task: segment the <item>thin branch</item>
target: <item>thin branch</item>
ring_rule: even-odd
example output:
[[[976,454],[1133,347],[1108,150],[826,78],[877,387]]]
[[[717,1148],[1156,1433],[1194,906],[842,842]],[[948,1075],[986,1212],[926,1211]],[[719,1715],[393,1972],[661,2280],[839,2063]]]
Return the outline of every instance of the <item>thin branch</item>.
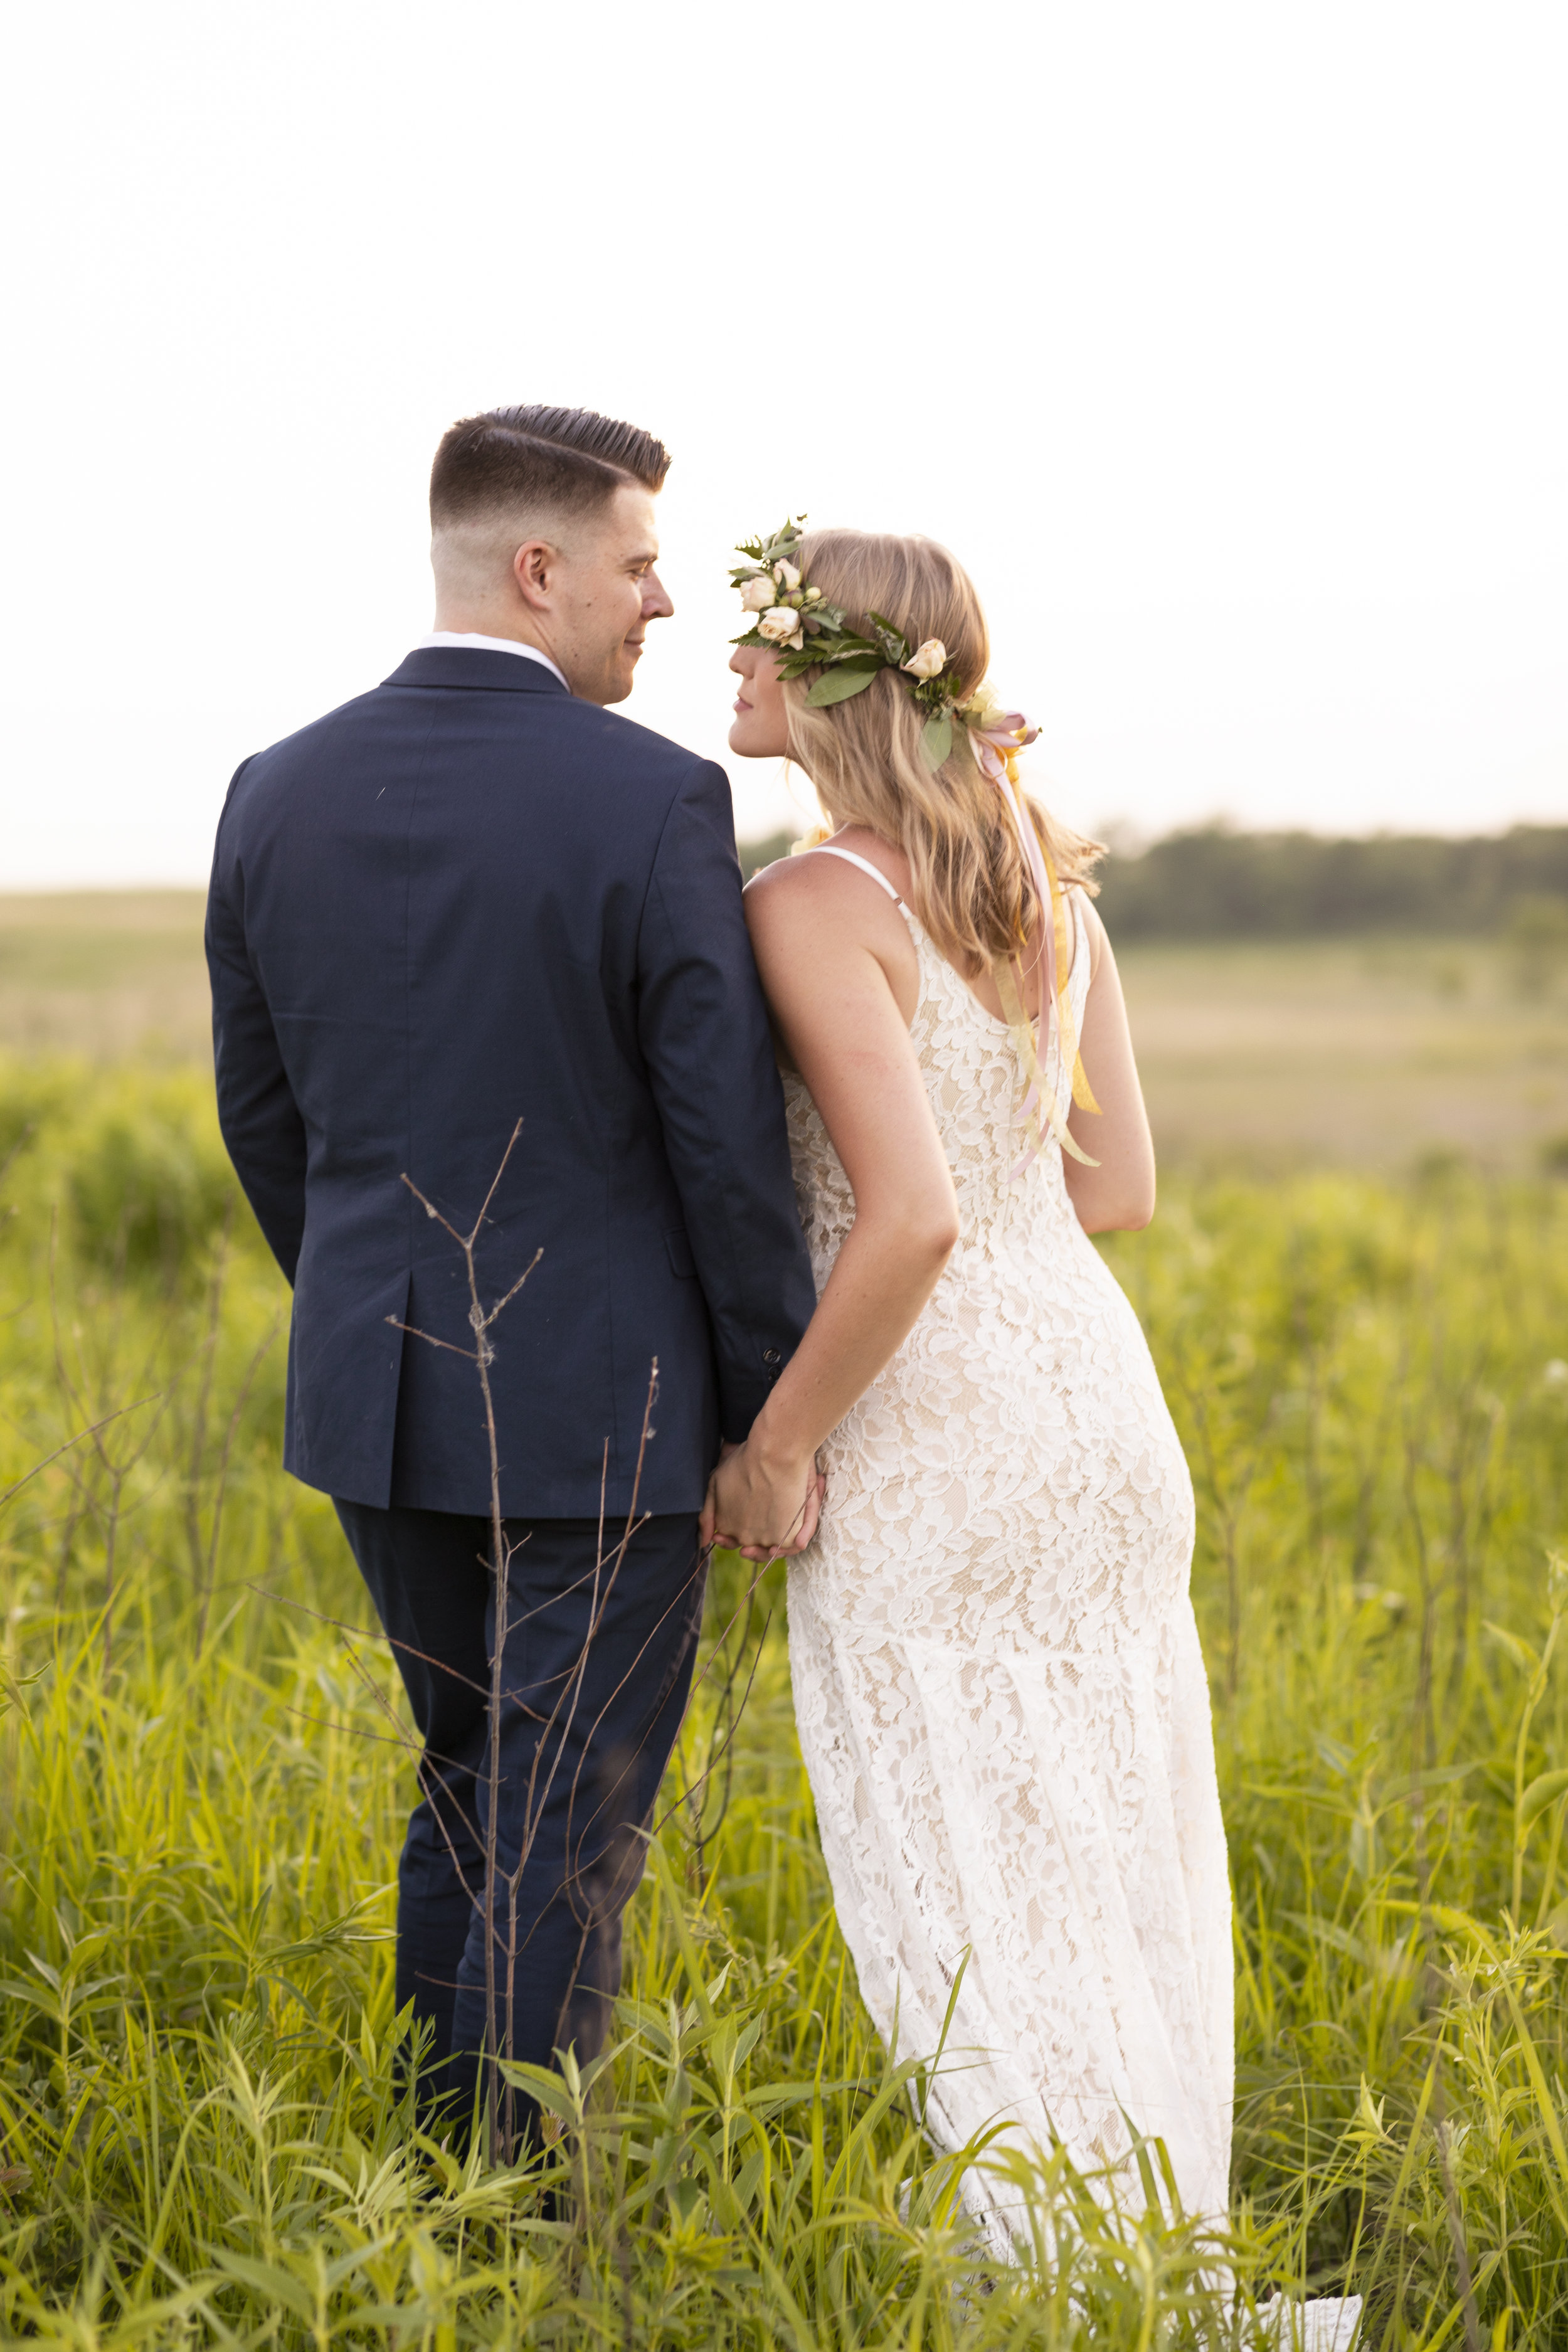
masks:
[[[502,1311],[520,1292],[544,1254],[541,1245],[528,1266],[508,1292],[484,1319],[483,1328],[487,1329],[493,1324]]]
[[[437,1348],[458,1354],[468,1361],[479,1362],[479,1359],[475,1351],[464,1349],[408,1325],[394,1316],[389,1315],[384,1319],[385,1323]]]
[[[132,1404],[118,1409],[90,1427],[79,1432],[40,1461],[0,1496],[0,1508],[44,1469],[86,1438],[91,1436],[112,1422],[157,1400],[163,1391],[155,1391]]]
[[[425,1210],[427,1217],[440,1223],[460,1247],[465,1246],[464,1238],[449,1223],[405,1172],[400,1179]]]
[[[468,1247],[476,1242],[485,1221],[491,1202],[500,1185],[524,1123],[521,1116],[515,1125],[471,1233],[468,1238]]]
[[[485,1828],[485,1882],[486,2053],[488,2061],[489,2154],[494,2163],[510,2160],[512,2090],[503,2085],[499,2068],[502,2052],[499,2027],[493,1925],[499,1881],[498,1854],[501,1715],[511,1547],[507,1538],[500,1504],[499,1436],[488,1370],[495,1353],[485,1336],[506,1304],[515,1297],[542,1253],[539,1251],[522,1276],[487,1317],[479,1297],[476,1244],[523,1125],[518,1118],[470,1233],[462,1235],[405,1171],[401,1180],[432,1220],[438,1223],[462,1251],[469,1297],[468,1321],[477,1342],[471,1352],[388,1318],[387,1322],[431,1344],[475,1362],[479,1380],[489,1468],[491,1553],[494,1619],[489,1698],[488,1781],[489,1802]],[[509,2000],[504,2055],[511,2056],[512,2022]]]

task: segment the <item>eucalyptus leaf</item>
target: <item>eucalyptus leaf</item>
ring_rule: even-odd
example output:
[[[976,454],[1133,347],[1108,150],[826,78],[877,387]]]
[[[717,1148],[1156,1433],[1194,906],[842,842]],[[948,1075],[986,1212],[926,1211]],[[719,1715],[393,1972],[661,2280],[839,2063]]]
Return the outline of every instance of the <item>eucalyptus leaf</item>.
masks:
[[[826,670],[807,691],[806,701],[809,706],[820,708],[841,702],[859,693],[871,684],[879,671],[841,667]]]
[[[942,711],[931,718],[922,730],[921,740],[922,754],[927,763],[933,771],[940,769],[951,754],[952,744],[952,723],[950,712]]]

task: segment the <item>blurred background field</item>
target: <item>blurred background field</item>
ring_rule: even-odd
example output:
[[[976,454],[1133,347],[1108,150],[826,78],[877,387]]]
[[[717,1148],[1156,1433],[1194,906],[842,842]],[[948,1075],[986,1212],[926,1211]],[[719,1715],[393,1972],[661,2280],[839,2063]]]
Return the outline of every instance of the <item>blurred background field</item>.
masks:
[[[25,1056],[51,1052],[80,1055],[99,1064],[132,1056],[155,1063],[210,1062],[210,1010],[202,946],[204,893],[193,890],[95,891],[0,895],[0,1045]]]
[[[1226,2246],[1152,2205],[1110,2217],[1057,2166],[1026,2185],[1042,2236],[1016,2273],[979,2265],[910,2113],[921,2074],[889,2067],[870,2039],[833,1918],[791,1719],[779,1572],[749,1602],[741,1562],[715,1563],[703,1679],[633,1914],[617,2058],[585,2105],[568,2090],[542,2179],[457,2167],[412,2134],[394,2065],[390,1881],[413,1777],[397,1736],[398,1685],[328,1505],[279,1470],[287,1294],[232,1184],[212,1106],[197,893],[142,893],[0,902],[0,2337],[87,2347],[173,2344],[831,2347],[1170,2347],[1258,2342],[1247,2298],[1286,2289],[1366,2295],[1369,2345],[1495,2352],[1568,2343],[1568,1700],[1563,1682],[1568,1547],[1568,993],[1549,871],[1478,919],[1313,937],[1272,910],[1273,936],[1164,937],[1107,880],[1165,1173],[1154,1226],[1104,1244],[1145,1326],[1193,1467],[1200,1522],[1193,1586],[1209,1667],[1235,1886],[1238,2072],[1233,2215]],[[1246,2294],[1227,2317],[1216,2308],[1219,2252]]]
[[[1447,1151],[1494,1171],[1525,1171],[1568,1144],[1568,987],[1522,991],[1513,957],[1504,942],[1378,935],[1364,939],[1131,942],[1118,953],[1162,1166],[1237,1164],[1262,1171],[1321,1164],[1395,1171]]]
[[[1320,1164],[1397,1171],[1433,1153],[1457,1153],[1495,1171],[1523,1172],[1557,1152],[1568,1165],[1568,828],[1531,827],[1496,840],[1342,842],[1198,832],[1107,862],[1101,904],[1121,961],[1156,1140],[1166,1167],[1238,1165],[1262,1173]],[[211,1053],[199,892],[106,892],[0,897],[0,1048],[195,1066]],[[750,869],[788,847],[782,835],[746,851]]]

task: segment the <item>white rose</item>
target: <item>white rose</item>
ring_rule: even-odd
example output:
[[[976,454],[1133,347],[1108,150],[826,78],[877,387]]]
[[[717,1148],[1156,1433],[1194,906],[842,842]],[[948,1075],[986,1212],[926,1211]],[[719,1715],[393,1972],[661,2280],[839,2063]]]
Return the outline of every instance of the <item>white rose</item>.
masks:
[[[786,606],[775,606],[763,614],[756,625],[758,634],[768,643],[801,649],[804,641],[799,613]]]
[[[932,638],[923,642],[910,657],[900,666],[921,681],[930,680],[941,675],[947,666],[947,652],[942,641]]]
[[[801,574],[798,569],[786,561],[781,560],[773,566],[774,579],[779,586],[788,593],[794,593],[799,589],[801,583]]]
[[[743,611],[753,613],[763,611],[771,604],[773,593],[773,584],[765,573],[759,573],[741,583],[740,593]]]

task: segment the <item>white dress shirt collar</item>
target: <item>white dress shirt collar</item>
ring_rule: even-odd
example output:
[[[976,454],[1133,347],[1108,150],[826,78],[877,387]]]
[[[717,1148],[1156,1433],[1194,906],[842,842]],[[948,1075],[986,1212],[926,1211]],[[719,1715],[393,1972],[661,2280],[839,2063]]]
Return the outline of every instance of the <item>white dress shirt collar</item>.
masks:
[[[565,688],[568,682],[555,663],[543,652],[525,643],[479,634],[437,631],[419,640],[414,650],[437,649],[471,649],[505,652],[534,660],[547,667]]]

